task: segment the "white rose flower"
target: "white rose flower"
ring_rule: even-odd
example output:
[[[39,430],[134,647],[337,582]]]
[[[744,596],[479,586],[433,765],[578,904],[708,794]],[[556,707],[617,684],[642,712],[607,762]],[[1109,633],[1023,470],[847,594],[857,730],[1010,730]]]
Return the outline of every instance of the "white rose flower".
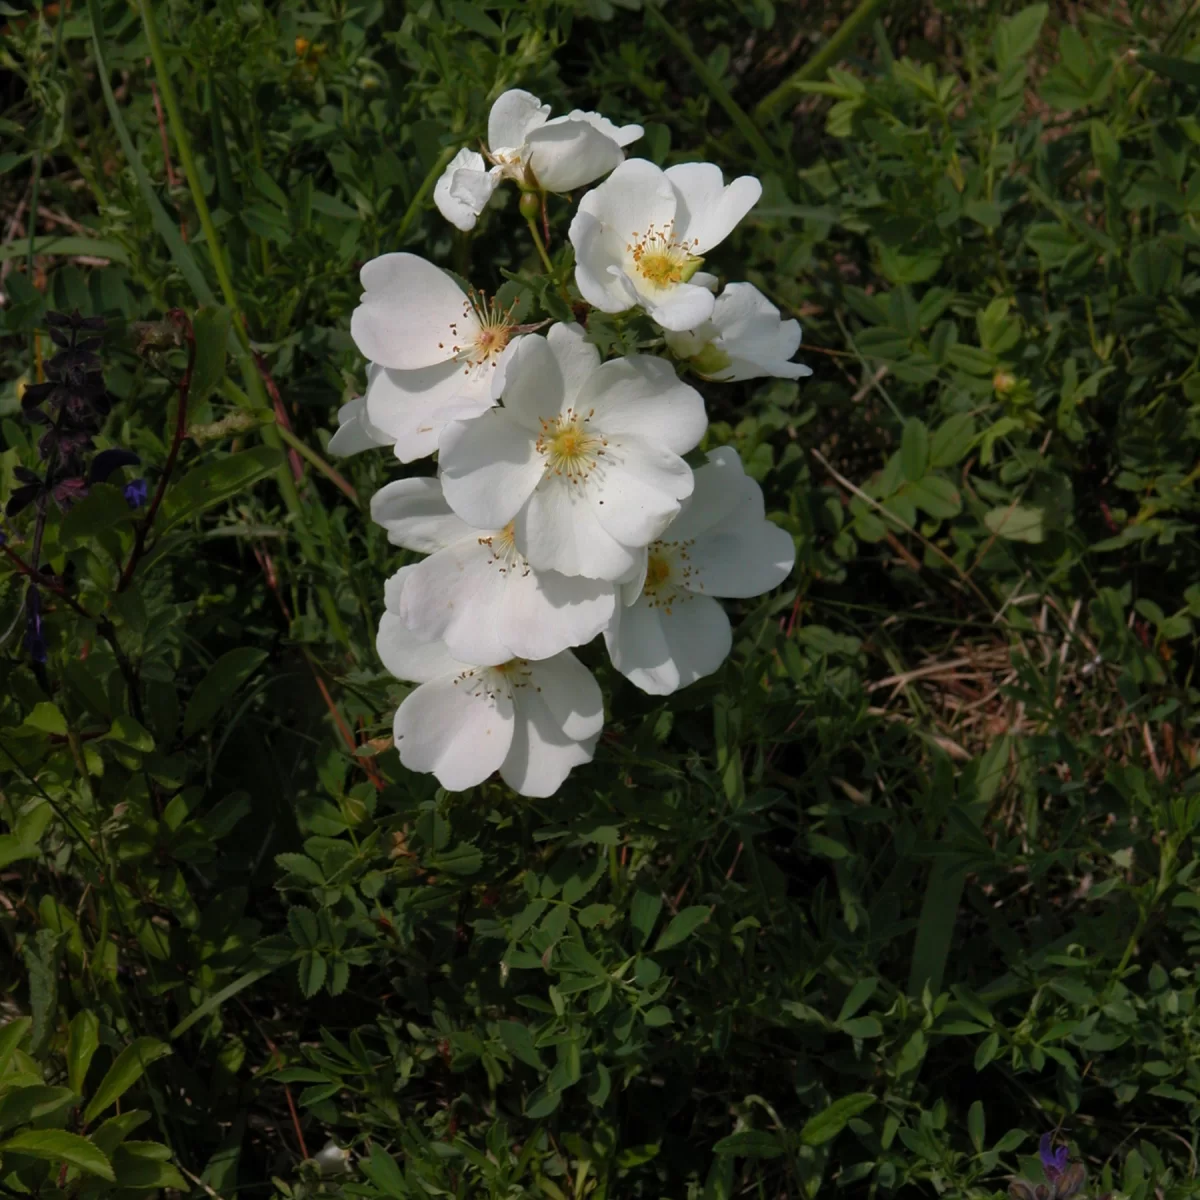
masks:
[[[638,565],[638,551],[661,534],[692,490],[692,472],[680,456],[696,445],[708,425],[701,396],[677,378],[670,364],[660,358],[636,355],[603,363],[578,325],[553,326],[546,337],[526,337],[508,362],[503,405],[470,422],[449,422],[439,440],[439,461],[444,494],[452,509],[470,525],[495,530],[514,522],[515,547],[534,569],[599,579],[619,579]]]
[[[487,667],[465,663],[451,656],[443,643],[421,641],[406,626],[396,610],[413,567],[406,567],[388,582],[386,604],[376,642],[379,657],[394,676],[420,684],[401,704],[394,719],[394,738],[402,763],[410,770],[433,773],[444,788],[455,791],[477,786],[498,770],[506,783],[523,796],[552,796],[574,766],[590,761],[603,724],[603,699],[591,673],[568,650],[540,662],[514,658]]]
[[[370,423],[366,408],[366,396],[358,396],[339,408],[337,416],[339,427],[328,442],[327,451],[332,455],[345,457],[357,454],[365,450],[392,444],[393,439]]]
[[[683,331],[698,327],[714,313],[713,277],[697,273],[705,254],[723,240],[761,197],[761,183],[752,176],[742,176],[726,186],[720,168],[708,163],[680,164],[664,171],[648,161],[633,158],[619,165],[608,179],[583,197],[568,233],[576,254],[576,283],[584,299],[604,312],[619,312],[639,305],[666,330]]]
[[[795,379],[811,375],[809,366],[789,361],[801,343],[801,330],[797,320],[782,321],[777,308],[752,283],[729,283],[717,297],[711,318],[689,332],[665,332],[666,343],[675,354],[690,361],[690,366],[703,378],[723,382],[735,381],[767,376]]]
[[[506,359],[520,339],[510,313],[474,292],[467,294],[445,271],[412,254],[392,252],[364,264],[360,277],[365,292],[351,319],[351,335],[362,354],[372,361],[365,398],[365,421],[393,448],[399,461],[410,462],[434,453],[442,427],[450,419],[471,419],[494,405],[502,387]],[[347,434],[346,443],[355,444],[363,439]]]
[[[566,648],[590,642],[609,623],[615,604],[614,584],[580,577],[569,578],[552,571],[535,571],[515,548],[512,522],[496,532],[470,527],[450,510],[438,479],[414,478],[389,483],[371,501],[372,518],[386,529],[391,543],[431,555],[405,573],[406,583],[395,612],[422,641],[442,640],[453,657],[472,663],[493,663],[515,658],[548,659]]]
[[[465,148],[454,157],[434,188],[434,202],[444,217],[462,231],[471,230],[495,189],[505,179],[513,180],[526,190],[566,193],[602,177],[624,160],[624,147],[642,136],[641,125],[618,127],[597,113],[575,110],[563,117],[549,119],[550,107],[522,89],[507,90],[494,102],[489,116],[487,157]]]
[[[732,641],[729,619],[715,597],[746,598],[764,593],[784,581],[794,565],[794,546],[790,534],[766,520],[762,494],[756,482],[744,473],[738,454],[727,446],[711,452],[708,463],[695,471],[695,490],[677,519],[647,550],[643,576],[622,585],[624,604],[618,604],[605,638],[613,665],[643,691],[665,696],[715,671],[729,653]]]

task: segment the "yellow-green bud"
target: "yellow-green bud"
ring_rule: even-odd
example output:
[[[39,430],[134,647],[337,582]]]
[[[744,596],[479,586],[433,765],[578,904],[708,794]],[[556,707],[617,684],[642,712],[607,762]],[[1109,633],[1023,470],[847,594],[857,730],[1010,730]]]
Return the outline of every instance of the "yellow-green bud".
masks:
[[[689,359],[690,366],[701,376],[711,378],[730,366],[732,361],[730,356],[711,342],[704,346],[700,352]]]
[[[521,195],[519,201],[519,211],[526,220],[537,220],[540,215],[542,204],[541,198],[537,193],[525,191]]]

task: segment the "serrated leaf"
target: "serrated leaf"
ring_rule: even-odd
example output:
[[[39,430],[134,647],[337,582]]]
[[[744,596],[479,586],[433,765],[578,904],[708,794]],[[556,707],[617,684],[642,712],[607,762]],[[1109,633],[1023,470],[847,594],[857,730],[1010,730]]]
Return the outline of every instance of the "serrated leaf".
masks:
[[[0,1154],[17,1153],[55,1163],[66,1163],[88,1174],[97,1176],[109,1182],[116,1181],[113,1168],[108,1158],[86,1138],[63,1130],[30,1130],[20,1133],[0,1144]]]
[[[112,1105],[141,1078],[149,1064],[172,1053],[170,1046],[152,1037],[139,1037],[122,1050],[108,1070],[84,1112],[84,1120],[88,1123]]]
[[[319,991],[326,977],[327,967],[326,961],[322,955],[314,951],[308,951],[299,959],[298,977],[302,992],[305,998],[310,998]]]

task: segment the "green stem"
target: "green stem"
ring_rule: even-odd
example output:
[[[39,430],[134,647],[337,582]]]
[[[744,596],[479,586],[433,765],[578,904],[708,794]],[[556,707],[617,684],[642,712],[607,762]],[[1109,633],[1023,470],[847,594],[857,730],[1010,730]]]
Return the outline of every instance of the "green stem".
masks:
[[[666,35],[683,56],[717,103],[722,107],[763,164],[770,165],[775,163],[777,156],[766,141],[753,119],[737,103],[721,80],[695,51],[686,35],[675,28],[652,3],[647,3],[645,10],[647,22]]]
[[[553,279],[555,275],[554,268],[546,247],[534,218],[527,217],[527,222],[534,243],[547,274]]]
[[[181,163],[213,263],[221,293],[234,316],[233,324],[239,349],[237,356],[253,407],[259,409],[272,407],[255,362],[237,293],[228,269],[221,241],[208,207],[187,130],[182,118],[157,27],[152,0],[141,0],[141,13],[157,81]],[[304,516],[303,507],[286,460],[277,471],[277,482],[286,506],[293,519],[292,526],[304,558],[315,567],[320,567],[320,557]],[[343,644],[349,645],[349,638],[328,586],[318,583],[316,590],[324,614],[333,632]],[[261,435],[265,444],[282,451],[283,443],[278,426],[271,424],[262,426]]]
[[[409,204],[393,236],[396,243],[407,231],[409,227],[416,218],[427,195],[457,151],[456,147],[451,146],[444,149],[425,176]]]
[[[277,425],[277,431],[284,442],[302,456],[319,472],[323,474],[361,510],[362,504],[358,494],[339,472],[334,468],[319,454],[283,425]]]
[[[860,0],[859,5],[843,22],[820,50],[785,81],[760,101],[754,111],[754,117],[763,124],[778,116],[781,110],[801,92],[804,83],[823,78],[831,66],[838,62],[853,41],[885,5],[886,0]]]

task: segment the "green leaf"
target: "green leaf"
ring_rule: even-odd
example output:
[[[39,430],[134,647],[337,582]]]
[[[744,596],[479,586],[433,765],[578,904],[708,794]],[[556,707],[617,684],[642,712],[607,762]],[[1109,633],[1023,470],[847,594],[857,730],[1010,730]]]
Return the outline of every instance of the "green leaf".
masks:
[[[803,1127],[800,1133],[801,1142],[806,1145],[813,1146],[822,1144],[831,1140],[842,1130],[851,1119],[874,1104],[876,1098],[870,1093],[861,1092],[849,1094],[836,1100],[820,1113],[808,1121]]]
[[[713,1153],[718,1155],[754,1158],[771,1158],[780,1156],[785,1152],[778,1135],[769,1131],[748,1129],[736,1132],[717,1141],[712,1147]]]
[[[116,264],[127,265],[129,261],[128,250],[116,240],[76,236],[49,235],[37,237],[33,240],[33,253],[38,256],[89,256],[108,259]],[[19,238],[0,247],[0,262],[16,258],[24,258],[30,247],[29,238]]]
[[[195,353],[192,376],[189,392],[189,409],[201,404],[219,387],[225,376],[227,349],[231,323],[231,311],[223,306],[202,306],[193,318],[193,330]]]
[[[58,956],[61,934],[51,928],[43,926],[23,946],[33,1023],[29,1051],[36,1057],[45,1046],[54,1029],[58,990]]]
[[[120,714],[114,720],[105,738],[144,753],[152,752],[155,745],[152,735],[132,717],[126,714]]]
[[[633,943],[635,949],[639,949],[647,943],[660,913],[663,902],[661,894],[639,888],[632,899],[630,920],[633,931]]]
[[[975,420],[970,414],[956,413],[947,418],[933,433],[930,445],[930,463],[933,468],[943,468],[954,465],[966,455],[974,441],[975,433]]]
[[[23,725],[43,733],[65,736],[68,731],[65,719],[57,706],[49,701],[39,701],[24,719]]]
[[[1200,89],[1200,62],[1152,53],[1138,53],[1138,62],[1148,69],[1164,77],[1189,87]]]
[[[369,1156],[360,1160],[361,1169],[368,1179],[388,1197],[404,1197],[410,1194],[405,1184],[403,1175],[398,1164],[383,1148],[378,1140],[372,1144]]]
[[[837,1018],[836,1024],[840,1025],[851,1018],[873,995],[879,983],[878,978],[866,978],[855,983],[843,1004]]]
[[[212,666],[196,688],[186,710],[183,723],[183,735],[188,738],[207,726],[233,694],[258,668],[269,657],[266,651],[250,647],[238,647],[223,654]]]
[[[985,1141],[985,1115],[982,1103],[978,1099],[969,1106],[967,1121],[969,1135],[977,1153],[983,1153]]]
[[[155,1038],[146,1036],[137,1038],[120,1053],[107,1072],[84,1112],[85,1121],[90,1122],[112,1105],[141,1078],[149,1064],[172,1053],[171,1047]]]
[[[1042,509],[1018,505],[1011,505],[991,509],[984,517],[985,524],[992,533],[1009,540],[1038,544],[1044,540],[1043,513]]]
[[[188,1185],[175,1166],[169,1163],[170,1149],[161,1143],[138,1141],[125,1141],[118,1146],[112,1157],[112,1163],[118,1187],[142,1190],[165,1188],[174,1188],[186,1192]]]
[[[281,452],[273,447],[260,446],[242,452],[212,459],[195,468],[168,489],[155,530],[159,537],[209,507],[221,503],[246,490],[276,470],[284,460]]]
[[[1044,4],[1035,4],[1000,22],[995,35],[994,51],[997,66],[1004,71],[1024,60],[1036,45],[1043,24],[1048,14],[1048,6]]]
[[[6,1130],[38,1120],[59,1112],[78,1100],[77,1093],[70,1088],[37,1084],[29,1086],[18,1087],[8,1091],[0,1098],[0,1130]]]
[[[915,482],[924,476],[928,468],[930,451],[928,429],[918,418],[908,418],[904,425],[902,436],[900,455],[901,470],[905,478],[911,482]]]
[[[31,1017],[22,1016],[10,1020],[0,1027],[0,1074],[4,1073],[13,1054],[22,1040],[29,1031],[33,1023]]]
[[[701,905],[684,908],[674,917],[659,937],[654,948],[655,952],[671,948],[682,942],[709,919],[710,911],[708,906]]]
[[[298,978],[304,998],[310,998],[318,992],[323,984],[327,973],[327,964],[325,958],[315,951],[308,951],[300,957],[298,969]]]
[[[71,1089],[77,1094],[82,1095],[84,1082],[92,1059],[99,1045],[99,1021],[91,1011],[83,1010],[76,1014],[69,1027],[67,1054],[68,1082]]]
[[[539,1070],[544,1069],[544,1065],[534,1043],[532,1036],[524,1024],[513,1021],[504,1021],[499,1023],[499,1032],[501,1040],[512,1055],[519,1060]]]
[[[924,479],[906,486],[903,492],[918,508],[935,519],[948,519],[958,515],[962,508],[960,493],[950,481],[935,475],[928,475]]]
[[[147,1121],[150,1115],[146,1110],[133,1109],[107,1119],[90,1134],[91,1142],[110,1158],[118,1145],[134,1131]]]
[[[61,1130],[29,1130],[16,1135],[0,1144],[0,1154],[17,1153],[56,1163],[66,1162],[86,1173],[114,1182],[115,1176],[108,1158],[86,1138]]]

